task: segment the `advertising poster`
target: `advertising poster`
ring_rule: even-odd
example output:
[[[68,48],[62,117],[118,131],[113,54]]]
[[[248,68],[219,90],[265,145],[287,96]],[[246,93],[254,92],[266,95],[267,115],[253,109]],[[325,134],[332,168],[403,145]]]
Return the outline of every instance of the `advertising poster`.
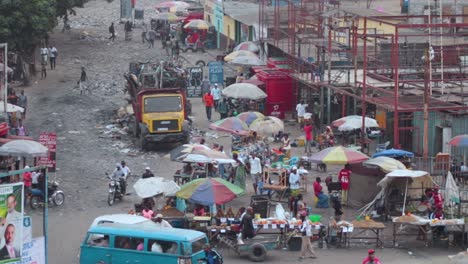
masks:
[[[39,157],[38,161],[38,165],[46,165],[48,169],[49,172],[55,172],[56,170],[56,152],[57,138],[56,133],[50,132],[41,132],[39,138],[39,142],[43,145],[48,148],[49,151],[48,156],[44,157]]]
[[[215,83],[222,84],[224,83],[224,74],[223,63],[218,61],[212,61],[208,63],[209,71],[209,79],[211,84],[217,84]]]
[[[0,232],[1,236],[0,251],[0,263],[9,263],[21,261],[23,242],[23,204],[24,194],[23,183],[15,183],[13,184],[6,184],[0,185],[0,221],[1,227]]]
[[[25,243],[23,247],[23,252],[22,261],[17,263],[20,264],[45,264],[45,250],[44,237],[40,237],[36,238],[33,238],[29,243]]]
[[[190,97],[200,97],[202,96],[201,83],[203,79],[203,68],[201,67],[189,67],[188,69],[187,67],[188,73],[188,77],[187,96]]]

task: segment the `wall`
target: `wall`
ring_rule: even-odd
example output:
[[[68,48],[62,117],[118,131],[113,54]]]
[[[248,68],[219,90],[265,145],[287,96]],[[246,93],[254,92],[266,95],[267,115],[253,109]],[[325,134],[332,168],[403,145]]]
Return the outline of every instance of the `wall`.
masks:
[[[463,14],[463,7],[468,5],[465,0],[443,0],[443,15],[458,14]],[[425,8],[428,2],[427,0],[409,0],[409,8],[408,13],[411,15],[428,15],[428,11]],[[430,1],[433,8],[433,15],[440,16],[438,11],[439,7],[439,2],[436,2],[435,6],[434,1]],[[422,18],[414,18],[409,22],[421,24],[428,20]],[[461,23],[463,22],[461,17],[457,18],[457,23]],[[436,22],[440,19],[435,17],[433,22]]]
[[[223,31],[225,36],[227,36],[227,38],[234,42],[236,38],[235,36],[236,28],[236,21],[232,18],[228,16],[225,15],[224,18],[224,26]]]

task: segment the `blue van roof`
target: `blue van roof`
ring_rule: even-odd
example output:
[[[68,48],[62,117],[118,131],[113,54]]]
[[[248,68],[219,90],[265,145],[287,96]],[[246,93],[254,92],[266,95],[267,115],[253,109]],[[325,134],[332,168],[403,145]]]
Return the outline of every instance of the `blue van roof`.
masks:
[[[207,236],[203,233],[198,231],[186,229],[173,228],[161,227],[155,227],[147,226],[139,224],[131,224],[109,223],[105,223],[97,226],[93,226],[89,228],[88,232],[94,233],[98,233],[112,235],[144,237],[152,238],[156,239],[175,240],[191,241]]]

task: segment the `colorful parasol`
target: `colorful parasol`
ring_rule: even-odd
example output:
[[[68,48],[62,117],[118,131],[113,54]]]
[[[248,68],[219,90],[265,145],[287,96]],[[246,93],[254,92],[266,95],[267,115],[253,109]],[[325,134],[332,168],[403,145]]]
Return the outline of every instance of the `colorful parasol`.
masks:
[[[229,62],[233,60],[238,57],[249,57],[258,58],[258,57],[255,53],[248,51],[242,50],[238,50],[240,51],[236,51],[232,52],[224,57],[224,60],[227,62]]]
[[[191,5],[185,2],[179,1],[163,1],[165,2],[158,3],[156,6],[156,8],[163,8],[180,7],[184,7],[186,8],[190,6]]]
[[[189,29],[193,29],[206,30],[210,28],[211,26],[212,25],[208,22],[200,19],[196,19],[192,20],[184,26],[184,28]]]
[[[263,136],[273,136],[277,134],[281,131],[284,131],[284,123],[279,119],[275,117],[269,116],[263,118],[259,118],[252,122],[250,126],[250,129],[257,132],[258,135]]]
[[[176,21],[180,19],[182,19],[181,18],[177,16],[173,13],[158,13],[160,14],[156,14],[153,18],[156,20],[172,21]]]
[[[323,163],[333,165],[344,165],[350,163],[359,163],[365,161],[369,159],[369,157],[362,153],[351,149],[340,146],[338,147],[333,147],[327,148],[317,153],[313,154],[310,158],[311,162],[318,163]]]
[[[246,51],[255,52],[253,53],[259,52],[259,48],[258,45],[253,42],[249,41],[248,41],[238,44],[234,49],[234,51],[244,50]]]
[[[237,117],[238,118],[244,122],[248,125],[249,125],[254,121],[259,118],[263,118],[265,117],[262,113],[254,111],[247,111],[249,112],[244,112],[239,114]]]
[[[247,124],[242,120],[237,117],[230,117],[223,119],[215,122],[215,123],[210,124],[210,128],[214,130],[221,131],[233,134],[243,135],[247,135],[248,133],[249,128]]]
[[[168,180],[162,177],[149,177],[151,178],[140,179],[135,183],[133,187],[135,191],[139,197],[144,198],[151,197],[162,193],[167,196],[173,196],[180,188],[174,181]]]
[[[227,181],[220,178],[203,178],[201,179],[194,180],[182,186],[180,190],[176,194],[177,197],[188,200],[191,202],[207,206],[216,204],[217,205],[222,205],[233,200],[244,192],[243,189]]]
[[[197,149],[210,149],[208,146],[199,144],[183,144],[185,145],[180,145],[175,148],[169,152],[170,153],[164,156],[167,158],[169,158],[174,161],[175,160],[180,157],[186,154],[191,153]]]
[[[222,91],[222,95],[226,97],[238,99],[247,99],[256,100],[263,99],[267,97],[267,94],[255,85],[247,83],[236,83],[230,85],[224,89]]]
[[[468,145],[468,134],[462,134],[464,135],[459,135],[452,138],[448,143],[449,145],[459,147],[467,147]]]
[[[414,153],[407,151],[399,149],[395,149],[391,148],[393,149],[388,149],[374,154],[372,157],[374,158],[384,156],[386,157],[397,158],[409,157],[410,158],[414,157]]]
[[[333,126],[338,128],[339,131],[350,131],[356,129],[361,129],[362,127],[362,116],[354,115],[349,116],[343,117],[332,122]],[[376,120],[368,117],[365,117],[365,124],[364,124],[366,128],[375,127],[379,127],[379,126]]]

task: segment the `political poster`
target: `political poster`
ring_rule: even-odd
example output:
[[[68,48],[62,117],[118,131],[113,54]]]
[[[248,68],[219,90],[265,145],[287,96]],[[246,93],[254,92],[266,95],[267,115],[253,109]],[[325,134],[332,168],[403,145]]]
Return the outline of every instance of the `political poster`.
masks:
[[[23,244],[23,209],[24,192],[23,183],[5,184],[0,185],[0,234],[2,235],[0,245],[0,264],[17,262],[21,260]]]
[[[187,67],[188,73],[188,77],[187,96],[190,97],[200,97],[202,96],[201,83],[203,79],[203,68],[201,67],[189,67],[188,69]]]
[[[224,81],[224,74],[223,63],[218,61],[213,61],[208,63],[209,73],[209,79],[211,84],[218,84],[223,85]]]
[[[21,262],[18,262],[18,264],[45,264],[45,246],[44,237],[36,237],[38,238],[33,238],[30,242],[26,243],[24,243],[23,249],[23,253]]]
[[[43,165],[47,166],[49,172],[55,172],[56,170],[56,154],[57,138],[56,133],[50,132],[41,132],[39,138],[39,143],[40,143],[46,147],[47,147],[49,151],[48,156],[43,157],[39,157],[38,161],[38,165]]]

